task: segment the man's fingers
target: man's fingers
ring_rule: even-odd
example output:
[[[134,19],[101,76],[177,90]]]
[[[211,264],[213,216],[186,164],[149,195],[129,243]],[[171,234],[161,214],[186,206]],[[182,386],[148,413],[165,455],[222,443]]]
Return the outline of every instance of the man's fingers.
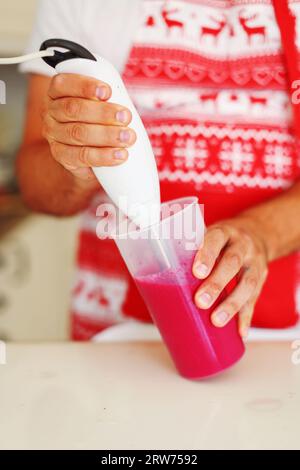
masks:
[[[248,335],[250,324],[251,326],[251,321],[253,316],[256,299],[250,302],[246,303],[242,308],[239,313],[239,332],[240,336],[244,339],[246,339]]]
[[[267,271],[263,271],[260,281],[256,283],[254,294],[250,299],[239,311],[239,332],[242,338],[246,338],[248,335],[249,327],[250,327],[256,303],[258,299],[266,278],[267,276]]]
[[[66,145],[55,141],[50,141],[50,146],[51,152],[54,158],[67,169],[72,171],[79,168],[105,166],[115,166],[124,162],[128,157],[128,153],[126,149],[89,147],[83,147]]]
[[[136,139],[136,135],[134,131],[126,127],[95,125],[97,124],[88,124],[79,122],[69,123],[60,123],[48,115],[44,120],[44,125],[43,134],[48,139],[55,140],[64,144],[77,146],[110,147],[127,147],[133,145]]]
[[[225,325],[231,320],[233,316],[241,311],[247,303],[251,301],[254,297],[257,291],[258,281],[258,277],[256,272],[254,268],[245,271],[240,280],[236,288],[232,292],[214,311],[211,316],[211,319],[214,325],[218,327],[221,327]]]
[[[48,93],[50,98],[55,99],[65,97],[74,97],[98,100],[106,100],[110,98],[111,94],[111,89],[109,85],[94,78],[84,76],[76,74],[70,74],[57,74],[51,81]]]
[[[93,101],[87,99],[77,98],[72,98],[62,98],[54,100],[49,99],[49,114],[57,121],[62,123],[73,122],[91,123],[98,124],[122,126],[130,124],[131,118],[131,112],[126,108],[119,105],[105,102]]]
[[[244,259],[244,255],[243,248],[237,243],[225,249],[225,250],[220,261],[211,274],[202,284],[198,290],[196,296],[196,303],[199,308],[209,308],[217,299],[221,293],[228,284],[240,271],[243,265]]]
[[[210,273],[221,251],[224,247],[228,241],[229,237],[224,228],[213,227],[208,229],[205,235],[204,240],[203,246],[199,250],[195,258],[193,266],[193,272],[194,276],[200,279],[206,278]]]

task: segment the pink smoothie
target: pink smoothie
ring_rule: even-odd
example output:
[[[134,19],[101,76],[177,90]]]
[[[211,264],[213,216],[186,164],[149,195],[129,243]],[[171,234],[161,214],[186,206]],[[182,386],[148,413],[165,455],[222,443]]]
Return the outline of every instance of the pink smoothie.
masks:
[[[148,307],[154,322],[157,326],[179,372],[182,376],[192,379],[198,379],[218,373],[232,365],[240,359],[244,352],[244,344],[238,333],[236,317],[223,328],[218,328],[212,325],[210,318],[213,307],[208,310],[200,310],[194,305],[193,297],[196,289],[199,285],[199,281],[194,278],[190,267],[179,271],[169,270],[156,274],[139,277],[135,279],[137,285]]]

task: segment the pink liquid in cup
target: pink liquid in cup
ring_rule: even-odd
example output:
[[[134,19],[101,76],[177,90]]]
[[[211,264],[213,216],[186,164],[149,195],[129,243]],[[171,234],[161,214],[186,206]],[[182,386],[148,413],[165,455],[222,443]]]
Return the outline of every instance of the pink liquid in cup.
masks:
[[[199,379],[216,374],[231,366],[241,358],[245,350],[243,342],[238,333],[236,316],[223,328],[216,327],[211,323],[210,316],[217,303],[208,310],[201,310],[196,307],[193,300],[196,289],[199,285],[199,281],[192,276],[191,267],[186,266],[177,270],[169,269],[159,273],[142,276],[135,278],[136,283],[155,323],[158,328],[167,347],[180,374],[188,379]]]

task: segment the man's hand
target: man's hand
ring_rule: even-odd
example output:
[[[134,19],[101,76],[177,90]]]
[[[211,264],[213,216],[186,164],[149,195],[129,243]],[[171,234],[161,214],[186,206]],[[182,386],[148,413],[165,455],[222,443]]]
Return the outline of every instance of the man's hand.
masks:
[[[211,320],[215,326],[221,327],[227,324],[235,314],[239,314],[239,329],[241,336],[246,337],[253,313],[255,304],[267,276],[268,268],[268,259],[266,247],[263,239],[255,229],[255,223],[246,217],[237,218],[223,221],[208,228],[203,245],[196,255],[193,267],[193,274],[198,278],[204,280],[195,296],[195,304],[202,309],[207,309],[215,302],[228,283],[237,276],[238,284],[232,292],[212,313]]]
[[[105,166],[114,166],[123,163],[128,157],[127,147],[132,145],[136,139],[135,132],[127,127],[131,120],[131,114],[128,109],[120,105],[107,102],[111,95],[111,89],[108,85],[93,78],[72,74],[58,74],[51,80],[43,116],[43,136],[48,141],[53,158],[77,178],[88,181],[95,179],[90,167]]]

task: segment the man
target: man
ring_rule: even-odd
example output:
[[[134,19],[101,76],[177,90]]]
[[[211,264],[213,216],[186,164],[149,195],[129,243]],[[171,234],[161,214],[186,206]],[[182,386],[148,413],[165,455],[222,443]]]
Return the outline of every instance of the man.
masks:
[[[252,325],[269,327],[283,327],[295,324],[298,318],[295,299],[300,280],[297,251],[300,247],[300,174],[297,109],[291,122],[289,103],[292,78],[297,78],[296,22],[300,20],[300,2],[274,1],[248,1],[212,2],[207,0],[165,1],[142,0],[118,1],[73,1],[43,0],[40,5],[39,14],[29,48],[35,51],[46,38],[61,37],[80,43],[95,53],[110,59],[121,71],[146,126],[157,158],[163,200],[197,193],[205,207],[206,222],[209,226],[203,246],[196,255],[193,274],[203,281],[195,296],[195,303],[202,308],[209,308],[232,279],[238,276],[237,288],[213,311],[212,320],[216,327],[222,327],[238,313],[241,335],[246,336],[253,314]],[[131,115],[127,108],[108,102],[111,92],[109,84],[87,77],[64,74],[51,78],[51,69],[41,62],[23,65],[23,71],[31,72],[24,139],[18,157],[19,182],[25,200],[34,210],[65,216],[85,211],[79,245],[77,283],[73,293],[73,338],[88,339],[100,330],[129,316],[149,321],[148,313],[112,241],[98,241],[95,232],[95,208],[105,197],[91,170],[92,166],[121,165],[128,157],[128,150],[137,137],[130,127]]]

